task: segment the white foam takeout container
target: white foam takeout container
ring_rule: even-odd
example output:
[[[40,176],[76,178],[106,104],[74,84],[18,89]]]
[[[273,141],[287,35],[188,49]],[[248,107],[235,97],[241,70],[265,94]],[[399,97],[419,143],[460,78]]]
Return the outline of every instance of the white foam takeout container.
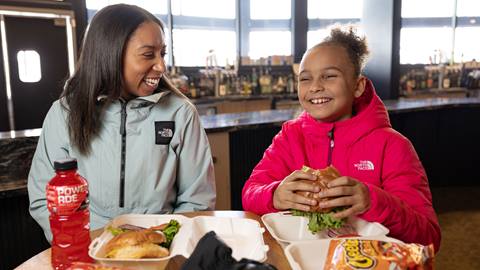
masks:
[[[285,254],[290,265],[293,270],[313,270],[324,269],[326,258],[327,260],[328,251],[331,239],[318,239],[320,240],[296,242],[289,244],[285,249]],[[362,239],[379,240],[388,242],[392,242],[403,243],[396,239],[383,236],[374,236],[370,237],[358,237]]]
[[[232,250],[232,256],[237,260],[245,258],[262,262],[266,260],[268,248],[263,239],[263,234],[264,230],[257,221],[249,219],[241,218],[201,216],[190,218],[180,215],[171,214],[161,215],[152,215],[129,214],[119,216],[112,220],[105,228],[109,226],[117,227],[123,224],[130,224],[147,228],[169,222],[171,219],[175,219],[179,222],[181,226],[179,231],[174,238],[170,247],[170,255],[164,258],[134,259],[119,259],[105,258],[105,248],[108,241],[114,237],[107,229],[100,236],[93,240],[89,248],[89,255],[98,262],[104,265],[124,267],[132,269],[163,269],[170,258],[176,255],[181,255],[187,258],[191,255],[198,242],[204,235],[210,231],[214,231],[220,239],[224,241]]]
[[[332,238],[328,236],[326,229],[313,235],[308,229],[308,217],[294,216],[286,210],[285,212],[281,212],[266,214],[261,217],[262,220],[267,229],[273,237],[285,247],[287,244],[302,241],[308,241]],[[354,228],[360,237],[383,236],[387,235],[390,231],[388,229],[379,223],[373,222],[368,222],[362,219],[354,217],[352,217],[347,220],[347,224]]]

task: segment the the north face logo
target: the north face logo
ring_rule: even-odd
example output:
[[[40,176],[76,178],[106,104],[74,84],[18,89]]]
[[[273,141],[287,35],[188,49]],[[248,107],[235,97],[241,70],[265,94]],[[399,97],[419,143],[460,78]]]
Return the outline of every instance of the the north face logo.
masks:
[[[371,161],[367,160],[360,160],[358,163],[354,164],[354,167],[358,169],[356,170],[374,170],[374,165]]]
[[[172,129],[166,128],[161,129],[163,130],[158,131],[158,134],[162,137],[171,137],[173,136],[173,132]]]
[[[158,145],[168,145],[172,139],[175,131],[175,122],[173,121],[156,121],[155,124],[155,143]]]

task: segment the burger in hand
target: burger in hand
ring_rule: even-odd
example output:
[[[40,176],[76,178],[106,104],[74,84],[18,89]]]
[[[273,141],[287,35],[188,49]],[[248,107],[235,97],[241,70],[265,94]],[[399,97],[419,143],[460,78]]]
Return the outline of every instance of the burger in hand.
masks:
[[[344,209],[344,207],[328,208],[320,208],[318,205],[311,207],[311,211],[308,212],[292,209],[292,214],[295,216],[304,216],[309,219],[308,228],[312,233],[316,233],[322,230],[332,228],[339,228],[343,226],[345,219],[335,219],[332,215],[333,213],[338,212]],[[303,166],[302,171],[307,173],[311,173],[317,177],[316,182],[320,187],[320,191],[328,189],[327,183],[341,176],[339,172],[332,166],[328,166],[327,168],[320,170],[315,170],[306,166]],[[319,193],[315,193],[306,191],[297,191],[296,193],[306,197],[316,199],[319,203],[330,199],[332,198],[319,198]]]

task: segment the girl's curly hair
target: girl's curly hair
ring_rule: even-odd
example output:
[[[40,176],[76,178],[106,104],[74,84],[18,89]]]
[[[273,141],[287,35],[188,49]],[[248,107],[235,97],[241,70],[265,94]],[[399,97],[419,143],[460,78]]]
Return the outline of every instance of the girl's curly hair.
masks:
[[[336,45],[341,46],[345,48],[354,67],[355,76],[359,76],[365,65],[369,52],[365,35],[362,37],[357,35],[356,27],[351,25],[346,26],[334,25],[331,29],[329,35],[321,42],[313,47],[312,49],[320,46],[331,45]]]

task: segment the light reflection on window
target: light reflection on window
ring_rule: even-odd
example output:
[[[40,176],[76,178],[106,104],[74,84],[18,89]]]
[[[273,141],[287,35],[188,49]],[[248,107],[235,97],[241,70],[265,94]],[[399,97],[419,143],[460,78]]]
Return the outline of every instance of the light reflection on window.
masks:
[[[184,29],[174,29],[173,32],[175,65],[180,66],[205,66],[207,56],[209,55],[209,51],[213,49],[215,53],[218,65],[223,66],[228,62],[229,64],[233,64],[236,58],[236,38],[235,31],[202,30]]]
[[[235,0],[201,0],[203,1],[195,0],[172,0],[172,14],[175,15],[191,16],[200,17],[216,18],[233,19],[236,17],[235,13]]]
[[[32,50],[20,50],[17,54],[18,71],[19,77],[22,82],[30,83],[34,83],[40,81],[42,76],[41,72],[40,55],[36,51]]]
[[[291,31],[251,31],[249,36],[250,42],[250,46],[249,57],[253,59],[258,59],[261,57],[267,57],[273,55],[292,55],[291,48]]]
[[[314,19],[318,18],[323,19],[328,19],[335,18],[333,19],[350,18],[361,18],[363,10],[363,0],[338,0],[334,1],[326,0],[308,0],[308,19]]]
[[[402,28],[401,31],[400,54],[400,64],[412,64],[421,63],[426,64],[430,62],[429,56],[433,58],[431,60],[438,63],[440,57],[442,58],[442,62],[446,62],[450,57],[451,52],[452,34],[451,28],[447,27],[443,27],[439,28]]]
[[[291,19],[291,0],[250,0],[250,18],[254,20],[282,19]]]

